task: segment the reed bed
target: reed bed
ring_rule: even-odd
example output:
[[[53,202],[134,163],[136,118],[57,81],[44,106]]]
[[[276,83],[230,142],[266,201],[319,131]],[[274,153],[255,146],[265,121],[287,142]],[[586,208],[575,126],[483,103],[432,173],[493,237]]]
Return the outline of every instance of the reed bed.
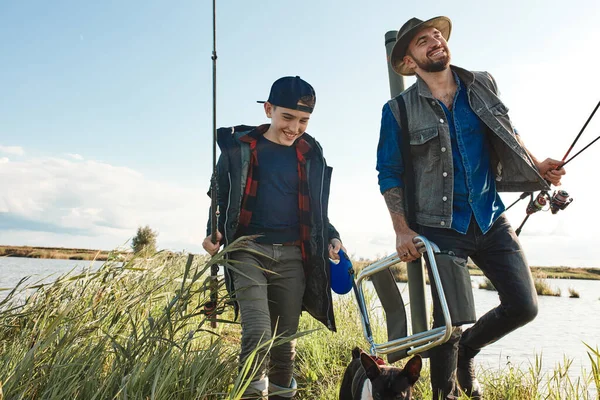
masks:
[[[543,296],[550,296],[559,297],[561,296],[561,292],[560,288],[552,288],[546,278],[547,276],[542,272],[538,272],[534,274],[534,284],[537,294]]]
[[[211,259],[183,254],[159,253],[148,259],[137,258],[123,263],[110,259],[97,270],[62,276],[51,284],[30,285],[24,280],[0,301],[0,399],[238,399],[255,373],[254,364],[258,353],[254,353],[245,365],[238,369],[239,327],[229,306],[220,316],[217,329],[212,329],[202,309],[209,296],[209,272],[213,264],[227,264],[224,255],[239,248],[237,243]],[[354,345],[367,349],[355,300],[351,294],[334,297],[338,333],[331,333],[306,314],[301,317],[297,359],[298,399],[337,399],[338,386]],[[589,346],[588,353],[592,371],[583,373],[584,378],[572,381],[567,373],[572,366],[568,360],[549,374],[541,373],[541,357],[527,370],[508,365],[504,370],[478,371],[487,392],[486,399],[597,399],[596,391],[600,383],[600,353]],[[415,399],[431,398],[426,366],[416,388]],[[377,309],[370,312],[376,341],[385,341],[385,330]],[[221,281],[220,286],[221,309],[226,298]],[[263,345],[277,345],[278,338]]]

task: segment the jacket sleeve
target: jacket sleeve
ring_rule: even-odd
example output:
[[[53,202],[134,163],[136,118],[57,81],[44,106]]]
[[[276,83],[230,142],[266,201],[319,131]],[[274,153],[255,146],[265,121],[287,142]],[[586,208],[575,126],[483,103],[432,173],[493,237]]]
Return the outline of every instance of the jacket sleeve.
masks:
[[[217,181],[218,203],[220,215],[218,221],[218,230],[224,235],[224,230],[225,216],[227,204],[227,200],[230,189],[229,176],[229,158],[226,150],[221,152],[217,165],[216,171],[217,173]],[[207,236],[211,235],[211,220],[213,216],[211,207],[209,207],[209,214],[207,224]],[[207,196],[211,196],[210,184]]]
[[[332,239],[339,239],[341,242],[341,238],[339,233],[333,225],[329,222],[328,223],[328,239],[329,243]]]

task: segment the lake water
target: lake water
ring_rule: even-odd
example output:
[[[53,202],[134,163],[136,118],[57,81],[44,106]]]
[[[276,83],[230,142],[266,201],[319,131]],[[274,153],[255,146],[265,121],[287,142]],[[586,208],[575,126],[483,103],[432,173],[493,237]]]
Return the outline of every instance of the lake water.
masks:
[[[582,367],[589,374],[592,370],[585,343],[594,348],[600,347],[600,281],[557,279],[546,279],[550,286],[561,290],[561,297],[539,296],[539,313],[535,320],[483,349],[476,359],[479,366],[496,370],[506,370],[508,363],[520,367],[525,371],[535,364],[535,355],[542,356],[542,371],[554,370],[558,364],[564,365],[565,357],[574,360],[568,372],[571,378],[581,377]],[[484,277],[472,277],[472,282],[477,315],[478,317],[500,304],[497,292],[477,288]],[[398,284],[405,301],[409,301],[405,282]],[[569,298],[569,288],[573,288],[580,294],[580,298]],[[426,291],[429,303],[431,299],[428,285]]]
[[[51,282],[61,275],[71,272],[79,272],[85,268],[99,268],[103,263],[103,261],[65,260],[25,258],[15,257],[2,257],[0,260],[0,289],[9,288],[13,288],[23,277],[30,276],[26,284],[31,285],[39,281],[44,282]],[[0,298],[5,298],[6,292],[0,291]]]
[[[535,355],[542,355],[543,370],[552,370],[559,363],[563,363],[565,356],[573,360],[571,371],[572,376],[577,376],[583,367],[588,373],[592,370],[584,342],[595,348],[600,346],[600,281],[570,280],[548,279],[551,287],[561,289],[562,297],[554,297],[540,296],[539,301],[539,315],[534,321],[484,349],[477,358],[479,364],[485,368],[504,369],[509,362],[527,369],[535,360]],[[29,285],[41,280],[48,282],[71,270],[78,271],[87,267],[98,268],[103,262],[15,258],[0,258],[0,288],[10,288],[15,286],[23,276],[30,276]],[[478,284],[483,278],[473,276],[474,295],[478,317],[499,304],[497,292],[479,289]],[[580,298],[569,299],[569,287],[580,293]],[[7,291],[0,291],[0,299],[6,295]],[[406,285],[401,283],[399,286],[402,291]]]

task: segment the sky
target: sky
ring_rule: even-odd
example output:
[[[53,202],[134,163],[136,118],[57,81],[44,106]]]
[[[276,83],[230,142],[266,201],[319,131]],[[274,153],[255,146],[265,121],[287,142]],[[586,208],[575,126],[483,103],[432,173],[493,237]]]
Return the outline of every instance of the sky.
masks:
[[[212,166],[212,1],[173,1],[143,0],[91,2],[87,1],[0,1],[0,244],[111,249],[127,245],[138,226],[148,225],[159,232],[159,248],[202,253],[209,202],[207,194]],[[487,70],[495,76],[512,120],[530,151],[537,157],[561,159],[600,98],[598,27],[600,2],[589,0],[560,1],[510,0],[500,2],[460,1],[439,3],[384,1],[265,1],[217,0],[217,125],[256,124],[269,122],[257,100],[266,100],[272,82],[281,76],[299,75],[315,87],[318,101],[307,131],[322,143],[328,164],[334,168],[329,209],[331,218],[349,252],[357,257],[373,258],[394,252],[395,237],[385,203],[379,192],[375,164],[382,105],[390,98],[384,39],[385,32],[397,29],[411,17],[425,19],[444,14],[454,22],[449,44],[454,64],[473,70]],[[563,187],[575,200],[567,209],[554,215],[549,212],[532,215],[519,236],[531,265],[600,266],[598,252],[600,225],[596,221],[600,195],[594,161],[600,158],[600,145],[593,146],[568,165]],[[572,154],[600,135],[600,113],[590,122]],[[520,202],[507,213],[515,229],[525,216],[526,201]],[[519,194],[501,194],[508,206]]]

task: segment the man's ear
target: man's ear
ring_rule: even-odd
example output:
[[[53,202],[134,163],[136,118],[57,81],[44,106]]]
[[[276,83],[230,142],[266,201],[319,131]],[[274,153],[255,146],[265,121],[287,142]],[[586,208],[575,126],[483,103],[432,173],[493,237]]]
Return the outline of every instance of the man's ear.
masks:
[[[360,358],[361,356],[361,364],[365,371],[367,376],[371,381],[375,379],[380,375],[381,371],[375,360],[370,356],[366,353],[361,353]]]
[[[411,69],[414,69],[416,66],[416,62],[415,64],[413,57],[407,54],[406,54],[403,59],[405,66]]]

